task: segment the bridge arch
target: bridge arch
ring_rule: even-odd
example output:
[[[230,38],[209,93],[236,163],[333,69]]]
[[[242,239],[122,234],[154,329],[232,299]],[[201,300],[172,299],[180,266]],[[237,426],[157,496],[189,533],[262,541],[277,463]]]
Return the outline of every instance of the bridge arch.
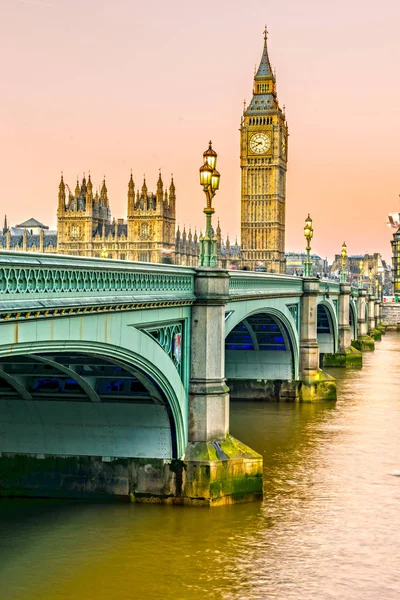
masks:
[[[351,336],[351,340],[357,340],[358,335],[357,334],[357,314],[358,316],[357,306],[353,298],[350,298],[349,307],[349,320]]]
[[[52,336],[46,335],[45,328],[36,328],[37,336],[32,341],[0,346],[0,403],[8,414],[13,410],[12,406],[5,407],[3,398],[10,396],[8,402],[21,401],[18,405],[22,417],[25,410],[42,415],[58,414],[61,410],[64,420],[60,426],[66,436],[69,430],[65,423],[72,418],[71,409],[67,405],[75,393],[74,412],[80,415],[80,428],[90,434],[90,420],[95,419],[99,425],[97,435],[109,441],[108,448],[92,441],[83,454],[90,454],[94,447],[101,449],[100,456],[125,457],[182,458],[187,442],[187,393],[177,370],[172,361],[157,342],[150,336],[134,327],[122,327],[117,315],[114,324],[108,323],[106,335],[99,325],[105,316],[94,317],[97,327],[79,327],[78,319],[72,320],[69,327],[55,321],[51,324]],[[33,376],[34,387],[25,385],[23,373],[13,372],[12,363],[47,367],[41,371],[48,374],[47,381]],[[53,399],[43,398],[53,385]],[[36,453],[55,454],[44,446],[42,451],[37,449]],[[111,422],[116,426],[115,436],[108,426]],[[43,436],[39,427],[32,435]],[[103,369],[110,376],[105,378],[100,375]],[[76,334],[76,325],[80,331],[80,340]],[[50,426],[54,435],[54,422]],[[108,387],[100,384],[106,380]],[[67,441],[63,447],[69,447]]]
[[[281,308],[260,305],[252,310],[238,310],[231,314],[227,320],[225,334],[225,351],[226,373],[227,379],[244,380],[293,380],[298,378],[299,368],[299,347],[297,327],[293,314],[284,306],[285,312]],[[299,307],[296,304],[296,321]]]
[[[335,308],[332,303],[332,302],[326,299],[321,299],[317,305],[317,334],[321,362],[323,358],[323,354],[328,353],[333,353],[337,352],[338,344],[338,322]]]

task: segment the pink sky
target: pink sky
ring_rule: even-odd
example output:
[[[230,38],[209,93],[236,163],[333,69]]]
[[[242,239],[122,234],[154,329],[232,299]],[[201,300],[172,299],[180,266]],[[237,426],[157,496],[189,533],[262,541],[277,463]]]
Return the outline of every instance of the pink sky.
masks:
[[[131,167],[135,182],[141,186],[144,172],[150,189],[155,189],[159,167],[166,182],[173,171],[178,195],[178,222],[203,228],[204,195],[198,182],[198,169],[210,137],[217,152],[222,184],[214,202],[223,232],[233,239],[240,231],[239,125],[244,99],[250,100],[254,65],[259,63],[262,51],[264,22],[268,26],[270,59],[277,72],[280,105],[285,104],[290,133],[287,196],[286,250],[301,250],[304,246],[303,227],[308,211],[314,219],[313,251],[331,258],[345,239],[350,254],[379,251],[389,259],[391,231],[386,227],[387,213],[399,210],[400,102],[400,2],[396,0],[338,0],[329,3],[315,0],[277,2],[221,0],[205,4],[191,0],[108,0],[0,0],[0,49],[2,82],[0,100],[1,129],[0,160],[1,199],[0,218],[6,212],[12,225],[32,216],[53,227],[56,222],[57,194],[61,169],[70,186],[75,188],[76,176],[90,169],[95,187],[106,174],[113,217],[125,216],[127,186]]]

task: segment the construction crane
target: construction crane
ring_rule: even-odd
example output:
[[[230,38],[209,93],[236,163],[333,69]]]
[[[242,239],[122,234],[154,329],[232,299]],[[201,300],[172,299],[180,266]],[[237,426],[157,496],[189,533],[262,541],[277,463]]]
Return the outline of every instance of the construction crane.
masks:
[[[387,225],[392,228],[399,229],[400,227],[400,212],[398,213],[389,213],[388,217],[388,221]],[[400,193],[399,195],[399,201],[400,199]]]
[[[390,213],[388,216],[388,221],[387,225],[390,227],[397,229],[400,228],[400,213]]]

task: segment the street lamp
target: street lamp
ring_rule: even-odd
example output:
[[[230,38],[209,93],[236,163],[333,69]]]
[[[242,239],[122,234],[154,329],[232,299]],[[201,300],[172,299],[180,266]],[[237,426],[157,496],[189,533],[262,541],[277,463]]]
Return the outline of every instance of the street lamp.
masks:
[[[101,251],[100,254],[100,258],[108,258],[108,254],[106,246],[103,246]]]
[[[347,247],[345,242],[343,242],[341,253],[341,267],[340,283],[345,283],[346,281],[346,270],[345,270],[347,254]]]
[[[373,288],[372,279],[373,281],[372,267],[370,267],[369,270],[369,294],[373,295]]]
[[[307,243],[306,248],[307,256],[306,260],[304,264],[304,277],[312,277],[312,262],[310,256],[311,247],[310,244],[313,234],[312,220],[309,214],[305,221],[304,231],[304,235],[306,239]]]
[[[361,259],[359,263],[360,274],[359,275],[359,289],[363,289],[363,271],[364,263],[362,259]]]
[[[200,183],[206,195],[206,206],[203,211],[206,216],[206,224],[205,235],[200,237],[200,245],[199,266],[213,267],[217,267],[217,238],[213,235],[211,222],[212,214],[215,212],[212,206],[212,200],[216,192],[219,188],[220,174],[216,169],[217,154],[212,148],[212,143],[210,140],[208,149],[203,153],[204,163],[199,169],[200,175]]]

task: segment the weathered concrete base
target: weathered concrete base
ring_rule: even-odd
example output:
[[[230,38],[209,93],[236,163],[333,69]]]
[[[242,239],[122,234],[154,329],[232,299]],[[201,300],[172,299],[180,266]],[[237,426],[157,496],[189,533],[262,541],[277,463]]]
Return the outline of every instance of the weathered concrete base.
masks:
[[[376,327],[369,332],[370,337],[371,337],[376,341],[381,341],[382,333]]]
[[[382,335],[385,335],[386,333],[386,326],[382,324],[381,324],[377,326],[376,329],[381,332]]]
[[[400,303],[390,303],[384,302],[382,308],[382,320],[385,325],[389,325],[396,328],[400,323]]]
[[[279,380],[233,380],[231,379],[227,381],[230,392],[230,400],[248,400],[270,402],[286,401],[291,402],[296,401],[296,389],[300,382]]]
[[[218,442],[199,442],[189,443],[186,450],[184,461],[186,466],[182,497],[184,504],[190,504],[212,506],[230,504],[238,502],[245,502],[262,498],[262,473],[263,457],[231,436],[228,436],[225,440]]]
[[[368,335],[364,335],[366,336],[361,336],[356,340],[352,341],[352,346],[358,350],[362,352],[367,352],[376,350],[375,349],[375,343],[373,339],[373,338]]]
[[[323,361],[323,366],[326,367],[358,368],[362,368],[362,352],[358,349],[352,346],[351,346],[343,352],[333,353],[332,354],[328,353],[324,354]]]
[[[249,501],[262,498],[262,456],[229,435],[225,440],[218,442],[197,442],[189,444],[184,460],[142,459],[125,458],[105,461],[100,457],[47,456],[4,454],[0,456],[0,496],[13,496],[103,499],[109,499],[141,502],[214,506]]]
[[[336,383],[334,378],[320,370],[315,380],[310,383],[306,383],[300,380],[285,381],[281,380],[228,380],[228,384],[230,388],[230,399],[234,401],[237,400],[247,400],[269,402],[312,402],[322,400],[336,400]]]
[[[303,402],[336,401],[337,397],[336,384],[336,380],[331,376],[322,370],[318,370],[320,371],[313,377],[311,381],[305,382],[299,382],[297,393],[296,401]]]

